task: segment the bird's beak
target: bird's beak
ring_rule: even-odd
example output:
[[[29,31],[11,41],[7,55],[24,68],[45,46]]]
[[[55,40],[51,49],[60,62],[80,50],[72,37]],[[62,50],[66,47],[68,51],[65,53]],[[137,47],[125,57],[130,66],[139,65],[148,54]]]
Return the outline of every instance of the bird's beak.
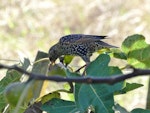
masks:
[[[51,61],[51,63],[49,65],[49,70],[51,70],[52,66],[56,65],[55,64],[55,61]]]

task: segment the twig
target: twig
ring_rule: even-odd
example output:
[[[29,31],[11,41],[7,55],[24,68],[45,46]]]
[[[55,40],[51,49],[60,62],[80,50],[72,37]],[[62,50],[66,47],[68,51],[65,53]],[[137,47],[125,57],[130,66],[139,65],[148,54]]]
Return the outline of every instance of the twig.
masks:
[[[15,65],[11,66],[7,66],[7,65],[0,64],[0,69],[13,69],[18,71],[29,76],[30,78],[38,80],[48,80],[58,82],[69,82],[84,83],[91,84],[89,83],[98,84],[96,83],[100,84],[104,83],[108,84],[112,84],[123,81],[127,79],[139,76],[147,76],[145,75],[149,76],[150,74],[150,70],[142,69],[133,69],[133,72],[132,72],[128,74],[115,75],[110,77],[92,77],[92,74],[91,76],[77,77],[63,77],[59,75],[49,76],[44,76],[41,74],[39,74],[31,73],[22,69]]]

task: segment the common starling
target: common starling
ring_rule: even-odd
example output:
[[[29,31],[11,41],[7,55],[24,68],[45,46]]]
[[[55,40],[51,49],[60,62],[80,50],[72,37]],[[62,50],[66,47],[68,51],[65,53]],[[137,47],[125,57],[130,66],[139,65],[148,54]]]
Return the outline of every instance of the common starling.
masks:
[[[56,62],[55,61],[56,59],[61,57],[63,55],[72,55],[79,56],[84,60],[86,64],[89,64],[90,62],[90,58],[94,52],[103,48],[116,48],[116,46],[113,46],[106,43],[100,40],[107,38],[106,37],[108,36],[100,36],[92,35],[76,34],[70,34],[72,35],[68,35],[61,37],[61,38],[58,43],[53,46],[49,49],[49,58],[52,64]]]

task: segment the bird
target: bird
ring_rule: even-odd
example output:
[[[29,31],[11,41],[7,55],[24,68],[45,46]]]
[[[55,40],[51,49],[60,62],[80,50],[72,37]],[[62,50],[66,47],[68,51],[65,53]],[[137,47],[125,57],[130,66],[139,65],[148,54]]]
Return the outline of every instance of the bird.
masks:
[[[116,48],[118,47],[109,44],[102,41],[104,38],[105,40],[107,36],[90,35],[84,34],[69,34],[71,35],[67,35],[60,38],[59,42],[54,45],[49,49],[48,56],[51,63],[52,64],[54,64],[57,58],[59,58],[64,55],[67,55],[80,56],[87,65],[90,63],[90,58],[94,52],[95,52],[101,49],[106,48]]]

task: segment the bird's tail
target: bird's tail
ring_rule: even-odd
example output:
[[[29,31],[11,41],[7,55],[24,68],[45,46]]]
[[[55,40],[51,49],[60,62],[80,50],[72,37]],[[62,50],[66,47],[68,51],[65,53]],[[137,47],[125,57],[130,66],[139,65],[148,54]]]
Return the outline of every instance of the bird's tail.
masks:
[[[97,44],[98,42],[98,47],[101,48],[117,48],[119,47],[115,46],[109,44],[102,41],[98,41]]]

